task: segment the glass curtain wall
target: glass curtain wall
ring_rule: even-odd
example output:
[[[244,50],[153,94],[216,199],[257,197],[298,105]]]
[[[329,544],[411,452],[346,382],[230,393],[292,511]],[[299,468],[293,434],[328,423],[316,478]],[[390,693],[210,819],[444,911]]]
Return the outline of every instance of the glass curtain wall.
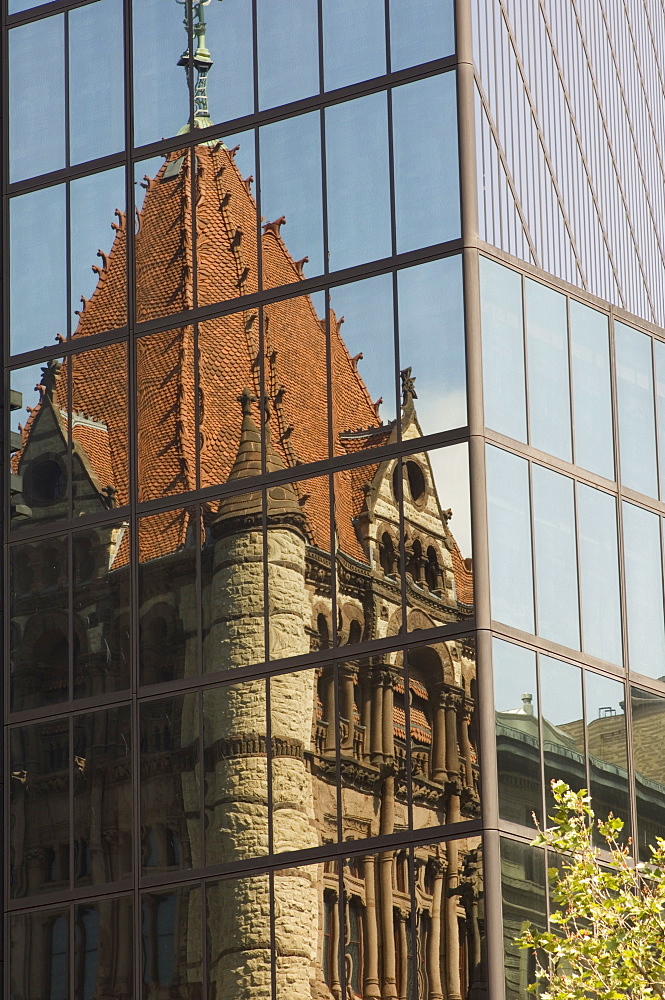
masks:
[[[48,4],[8,0],[5,12],[4,306],[5,426],[5,832],[8,849],[5,991],[17,1000],[75,997],[164,998],[478,997],[485,993],[483,861],[469,475],[455,37],[452,0],[272,3],[267,0],[57,0]]]

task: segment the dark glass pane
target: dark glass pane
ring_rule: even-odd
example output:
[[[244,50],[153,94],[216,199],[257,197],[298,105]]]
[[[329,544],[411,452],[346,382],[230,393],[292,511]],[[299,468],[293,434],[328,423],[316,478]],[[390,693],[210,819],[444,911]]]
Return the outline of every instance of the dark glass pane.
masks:
[[[527,278],[525,285],[530,427],[530,443],[535,447],[568,461],[572,461],[567,313],[567,301],[565,296]]]
[[[153,684],[198,674],[198,604],[196,596],[197,548],[200,543],[196,510],[176,510],[142,518],[139,524],[139,637],[140,679],[142,684]]]
[[[260,130],[261,169],[261,214],[267,220],[277,220],[264,227],[263,248],[263,286],[268,287],[289,283],[303,276],[306,267],[307,276],[319,274],[324,270],[322,200],[320,114],[316,112],[266,126]]]
[[[196,399],[194,379],[194,332],[191,326],[139,338],[136,345],[137,386],[136,409],[138,465],[138,498],[140,502],[178,493],[196,488]]]
[[[132,0],[134,113],[134,145],[138,146],[172,136],[181,130],[188,131],[190,116],[188,78],[188,70],[177,65],[181,54],[188,47],[188,36],[183,29],[181,12],[183,8],[175,4],[165,5],[162,0]]]
[[[67,517],[69,512],[68,463],[68,404],[67,371],[58,360],[42,365],[35,365],[15,370],[10,373],[10,436],[9,445],[11,477],[9,481],[11,526],[17,528],[33,523],[42,524]]]
[[[72,439],[72,486],[74,515],[102,512],[127,505],[129,501],[128,452],[128,397],[127,344],[120,342],[92,351],[73,354],[64,367],[71,367],[72,401],[71,431]]]
[[[459,168],[457,141],[456,76],[452,72],[395,88],[392,92],[395,185],[395,204],[397,252],[406,252],[420,247],[452,240],[460,236]]]
[[[546,914],[547,881],[546,876],[545,852],[529,845],[501,838],[501,860],[506,1000],[520,1000],[529,995],[528,989],[536,980],[536,959],[528,949],[519,949],[514,940],[520,933],[525,920],[529,920],[538,930],[545,930],[547,925]]]
[[[468,463],[468,453],[466,443],[415,454],[401,460],[402,484],[402,512],[407,602],[407,631],[413,631],[463,619],[471,615],[473,606],[473,586]]]
[[[64,14],[14,28],[9,34],[9,163],[10,181],[16,181],[65,167],[65,82],[64,59]],[[39,64],[39,71],[35,72],[35,59]]]
[[[562,661],[541,655],[539,660],[545,787],[545,802],[546,816],[550,818],[554,809],[554,802],[551,792],[551,781],[563,780],[576,791],[587,787],[584,740],[584,717],[580,669]]]
[[[66,201],[64,184],[51,187],[16,197],[9,202],[9,280],[11,353],[18,353],[53,345],[58,335],[66,339],[68,332],[66,221]]]
[[[130,706],[76,716],[73,723],[73,745],[74,763],[73,784],[74,806],[74,878],[76,886],[95,885],[130,877],[132,870],[132,823],[133,811],[132,788]]]
[[[262,678],[223,686],[204,692],[205,852],[207,865],[266,855],[269,850],[269,837],[266,682]]]
[[[68,599],[69,563],[67,538],[55,536],[44,540],[14,547],[10,551],[11,568],[10,629],[11,657],[10,675],[11,707],[14,712],[65,701],[69,696],[69,671],[70,655]],[[78,652],[85,633],[80,630],[74,633],[75,656]]]
[[[340,426],[339,439],[344,448],[351,451],[355,448],[355,441],[364,428],[355,424],[362,420],[369,426],[384,424],[387,433],[396,414],[396,376],[392,275],[380,275],[375,277],[333,288],[330,293],[331,316],[330,320],[331,348],[333,366],[333,411]],[[356,405],[349,412],[348,384],[358,386],[351,399]],[[377,420],[372,401],[381,399],[380,416]],[[377,433],[376,445],[385,443],[384,433]]]
[[[416,398],[414,416],[422,433],[426,434],[465,425],[467,421],[463,287],[461,257],[455,256],[398,271],[398,305],[400,368],[416,380]],[[404,425],[402,437],[411,436]]]
[[[131,897],[116,897],[76,906],[74,912],[74,964],[76,979],[74,995],[75,1000],[92,1000],[96,997],[106,995],[120,998],[133,997],[133,910]]]
[[[326,139],[329,269],[333,271],[374,259],[388,256],[391,252],[391,233],[388,158],[388,133],[386,95],[380,93],[331,107],[326,112]]]
[[[126,300],[126,215],[125,172],[122,167],[73,181],[70,186],[70,248],[72,329],[75,336],[84,336],[116,329],[127,323]]]
[[[287,4],[277,4],[267,0],[257,0],[259,96],[260,108],[269,108],[313,95],[319,92],[318,22],[317,0],[301,0],[297,8]]]
[[[101,0],[95,3],[70,11],[68,18],[69,42],[69,91],[70,161],[76,163],[111,154],[125,147],[124,119],[123,0]],[[96,99],[90,99],[97,92],[101,82],[104,92]]]
[[[631,691],[632,721],[632,749],[635,778],[637,810],[637,833],[639,860],[645,862],[651,859],[650,845],[655,845],[657,837],[662,836],[665,819],[665,798],[663,794],[663,773],[660,752],[654,752],[663,730],[665,701],[656,695],[633,687]]]
[[[69,1000],[69,907],[13,915],[9,920],[9,951],[11,996],[17,1000]]]
[[[481,314],[483,341],[483,367],[485,422],[488,427],[521,441],[526,441],[527,434],[526,413],[522,292],[521,274],[480,256]]]
[[[206,541],[201,554],[203,617],[203,671],[210,673],[263,662],[266,656],[264,584],[265,580],[263,506],[262,490],[250,493],[225,495],[219,503],[204,510]],[[259,454],[247,431],[240,461],[246,470],[251,460],[259,461]]]
[[[202,977],[201,962],[202,956],[201,925],[202,913],[201,888],[195,885],[175,888],[168,891],[144,893],[141,898],[142,978],[142,1000],[151,1000],[159,990],[167,990],[166,996],[200,998],[202,989]]]
[[[197,300],[199,305],[208,305],[257,292],[259,279],[257,236],[259,220],[252,185],[256,173],[254,132],[247,132],[225,137],[223,141],[196,146],[193,153],[196,170],[196,235],[195,239]],[[190,215],[182,225],[184,237],[188,241],[192,223]],[[180,169],[183,184],[192,182],[187,172]],[[175,218],[178,206],[173,201],[170,216]],[[151,188],[144,203],[152,207]],[[183,266],[183,279],[187,281],[188,276]],[[164,183],[171,183],[163,174]],[[188,257],[186,248],[183,262]],[[161,209],[156,202],[156,212]]]
[[[489,515],[491,588],[493,618],[530,632],[534,630],[534,612],[528,463],[523,459],[493,447],[487,447],[487,480]]]
[[[497,736],[497,759],[499,786],[500,817],[532,829],[534,812],[539,821],[542,817],[539,720],[535,653],[522,647],[495,638],[492,645]]]
[[[10,808],[10,889],[12,899],[43,893],[67,891],[70,883],[70,833],[69,810],[70,767],[69,720],[65,719],[13,729],[10,734],[11,803]]]
[[[390,0],[391,66],[393,71],[402,69],[452,54],[455,49],[455,37],[454,4],[452,0]]]
[[[573,480],[534,464],[532,470],[533,503],[538,635],[574,649],[580,649],[580,641],[574,489]]]
[[[586,670],[585,677],[587,740],[589,758],[590,788],[594,811],[599,818],[605,819],[610,812],[624,820],[624,828],[620,839],[626,843],[631,834],[630,800],[628,786],[628,758],[626,730],[626,698],[624,684]]]
[[[140,712],[140,744],[141,750],[140,779],[142,872],[149,875],[196,867],[201,864],[199,791],[200,787],[198,696],[194,693],[142,704]]]
[[[620,449],[620,472],[623,485],[654,497],[658,497],[658,478],[656,464],[656,448],[653,375],[651,338],[621,323],[614,323],[615,339],[619,437]]]
[[[361,5],[352,0],[323,0],[324,86],[327,91],[382,75],[386,70],[385,41],[385,5],[383,0],[366,0]]]

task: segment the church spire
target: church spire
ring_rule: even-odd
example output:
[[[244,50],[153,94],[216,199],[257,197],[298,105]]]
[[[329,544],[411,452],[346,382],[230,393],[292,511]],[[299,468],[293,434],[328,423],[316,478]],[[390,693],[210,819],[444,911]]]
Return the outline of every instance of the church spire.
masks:
[[[213,64],[212,56],[206,45],[206,33],[205,8],[212,0],[175,0],[185,8],[185,14],[184,23],[188,38],[192,38],[195,47],[192,62],[197,74],[194,91],[194,128],[204,128],[213,124],[209,115],[207,91],[207,79],[208,73]],[[190,58],[189,45],[178,61],[178,66],[188,67]]]

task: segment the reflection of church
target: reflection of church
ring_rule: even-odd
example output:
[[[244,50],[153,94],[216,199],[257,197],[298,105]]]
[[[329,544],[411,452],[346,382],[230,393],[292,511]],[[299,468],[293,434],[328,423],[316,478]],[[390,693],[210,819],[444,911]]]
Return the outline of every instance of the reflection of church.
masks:
[[[179,508],[145,518],[132,541],[124,512],[130,496],[125,344],[117,343],[47,366],[15,456],[15,517],[43,523],[65,516],[69,482],[74,513],[100,516],[99,523],[74,533],[72,545],[73,628],[69,633],[67,541],[59,535],[22,545],[12,580],[12,698],[15,711],[64,701],[70,682],[76,699],[121,693],[130,682],[130,551],[139,552],[139,662],[143,685],[196,677],[201,653],[206,674],[329,649],[336,635],[344,663],[272,676],[268,703],[263,680],[249,679],[205,691],[203,702],[204,751],[201,760],[196,695],[176,695],[141,704],[141,831],[144,872],[162,874],[256,857],[318,846],[337,839],[336,787],[342,785],[342,837],[351,840],[458,821],[478,815],[474,653],[467,639],[412,647],[406,668],[401,652],[355,656],[344,647],[403,632],[403,601],[408,632],[465,620],[472,612],[472,569],[457,548],[426,452],[418,451],[417,397],[410,369],[402,373],[403,403],[399,422],[383,424],[343,341],[335,314],[321,320],[308,297],[293,297],[138,339],[136,349],[138,496],[140,502],[233,482],[239,491]],[[478,842],[457,842],[415,849],[416,900],[414,954],[406,852],[365,855],[344,866],[342,909],[335,864],[310,865],[274,875],[273,904],[286,923],[295,899],[309,916],[293,922],[276,972],[279,997],[343,997],[336,952],[342,945],[348,997],[405,998],[416,976],[422,997],[456,1000],[481,990],[482,883]],[[72,774],[76,885],[118,882],[132,875],[130,709],[118,708],[75,719],[73,761],[69,759],[67,727],[48,722],[26,729],[13,748],[13,895],[23,897],[67,887],[69,876],[67,772]],[[258,292],[259,248],[255,202],[228,149],[219,142],[172,154],[147,186],[135,239],[138,320],[185,312],[197,302],[219,302]],[[209,913],[211,972],[219,1000],[270,995],[267,899],[229,878]],[[120,214],[111,254],[102,256],[97,288],[82,310],[74,341],[117,326],[125,293],[127,222]],[[195,913],[174,902],[144,924],[146,997],[198,997],[191,973],[164,972],[146,940],[154,932],[184,948]],[[263,226],[259,251],[264,287],[288,286],[303,276],[282,241],[280,220]],[[333,517],[326,478],[302,479],[301,467],[329,456],[366,455],[365,464],[335,472]],[[125,996],[120,973],[100,964],[97,996]],[[415,443],[407,458],[373,458],[373,449],[400,439]],[[206,858],[201,858],[198,806],[202,767]],[[44,968],[51,967],[57,934],[43,933]],[[100,922],[125,920],[120,906],[99,908]],[[264,468],[275,477],[264,493],[252,481]]]

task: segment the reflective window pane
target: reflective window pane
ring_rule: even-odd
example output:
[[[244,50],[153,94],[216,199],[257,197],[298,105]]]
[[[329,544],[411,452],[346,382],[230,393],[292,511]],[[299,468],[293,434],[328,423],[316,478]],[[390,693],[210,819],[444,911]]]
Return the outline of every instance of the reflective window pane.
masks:
[[[74,870],[75,885],[82,886],[118,881],[132,875],[132,822],[133,810],[132,787],[130,706],[100,711],[76,717],[73,722]]]
[[[69,45],[70,141],[70,161],[76,163],[110,154],[123,149],[125,144],[124,117],[123,13],[122,0],[100,0],[95,3],[70,11],[68,18]],[[99,82],[103,81],[103,98],[96,100],[89,97],[98,90]]]
[[[659,448],[660,464],[661,469],[660,474],[661,496],[665,496],[665,375],[665,343],[654,339],[654,352],[656,371],[657,415],[657,428]]]
[[[573,480],[534,464],[532,470],[533,506],[537,605],[537,629],[539,635],[575,649],[580,647],[574,493]]]
[[[229,120],[252,113],[254,109],[252,5],[243,0],[224,0],[223,5],[214,4],[215,10],[208,9],[206,41],[214,62],[207,79],[208,102],[211,121],[218,122]]]
[[[463,290],[461,257],[455,256],[398,271],[398,307],[400,368],[415,380],[415,419],[423,434],[431,433],[467,424]],[[404,420],[402,432],[404,438],[412,433]]]
[[[10,259],[9,265],[10,329],[11,353],[17,353],[53,345],[57,336],[67,338],[67,299],[66,198],[64,185],[58,185],[14,198],[9,202]],[[39,282],[35,288],[35,275],[39,275]]]
[[[626,604],[629,665],[632,670],[657,678],[665,675],[665,624],[663,610],[663,585],[660,524],[658,516],[628,503],[623,503],[623,514]]]
[[[651,348],[651,338],[620,323],[614,323],[615,339],[621,479],[623,485],[654,497],[658,497],[658,483],[656,463],[656,455],[653,378]]]
[[[614,443],[609,360],[609,333],[607,317],[571,299],[569,303],[574,417],[575,460],[577,464],[609,479],[614,479]]]
[[[623,664],[618,545],[616,511],[616,502],[614,497],[579,483],[577,489],[577,504],[580,584],[584,651],[590,654],[617,664]]]
[[[454,0],[390,0],[391,69],[395,71],[452,54],[455,48]]]
[[[529,920],[540,930],[545,930],[547,926],[546,910],[547,886],[545,852],[529,845],[501,837],[501,857],[503,928],[503,935],[505,955],[505,1000],[520,1000],[529,995],[528,988],[536,982],[535,961],[527,949],[520,949],[515,943],[515,938],[520,934],[525,920]]]
[[[534,615],[528,466],[526,461],[495,448],[487,447],[487,475],[490,545],[490,573],[493,618],[532,632],[534,628]]]
[[[459,169],[457,143],[456,77],[454,73],[448,73],[393,89],[392,95],[397,253],[454,239],[460,236]],[[434,119],[438,127],[431,127]]]
[[[67,1000],[69,993],[69,952],[70,930],[69,907],[16,914],[9,919],[9,945],[10,979],[12,996],[26,1000],[41,1000],[44,996],[54,1000]]]
[[[572,460],[567,322],[567,308],[565,296],[527,278],[525,285],[530,431],[530,443],[537,448],[569,461]]]
[[[324,85],[327,91],[382,75],[386,70],[385,45],[385,5],[383,0],[366,0],[361,5],[352,0],[323,0]]]
[[[542,817],[539,718],[535,655],[531,650],[494,638],[492,646],[496,716],[497,759],[500,817],[531,828],[533,812],[538,818]]]
[[[140,798],[141,860],[143,872],[150,875],[197,867],[201,864],[199,791],[200,787],[199,738],[199,696],[195,694],[173,696],[165,700],[142,703],[140,710]]]
[[[74,1000],[86,1000],[105,991],[112,996],[130,996],[133,959],[133,918],[132,897],[109,898],[74,906],[74,966],[76,978]]]
[[[521,441],[526,441],[526,414],[522,288],[522,279],[518,272],[503,267],[481,256],[480,261],[481,301],[481,316],[483,343],[483,367],[485,422],[488,427]]]
[[[259,89],[260,108],[269,108],[313,95],[319,91],[318,15],[316,0],[301,0],[296,8],[289,4],[277,4],[267,0],[257,0]]]
[[[551,790],[551,782],[563,780],[576,791],[587,787],[584,735],[584,714],[582,692],[582,673],[580,669],[565,662],[541,655],[539,661],[544,763],[545,814],[548,818],[554,813],[555,805]]]
[[[66,536],[46,537],[41,541],[13,547],[10,551],[10,640],[11,646],[10,677],[11,707],[14,712],[65,701],[69,698],[70,641],[69,636],[68,594],[69,566],[68,541]],[[86,634],[81,628],[75,635],[77,651]]]
[[[657,837],[662,836],[665,804],[662,795],[662,772],[660,754],[654,754],[654,741],[662,731],[665,700],[652,693],[633,687],[631,691],[632,731],[632,751],[635,780],[637,811],[637,835],[639,859],[644,862],[651,860],[649,845],[655,844]]]
[[[169,990],[172,995],[186,995],[190,989],[194,996],[202,994],[202,956],[201,923],[202,917],[201,886],[193,885],[162,891],[145,892],[141,897],[142,995],[143,1000],[150,1000],[157,989]]]
[[[589,756],[590,790],[596,815],[604,819],[610,812],[625,821],[621,839],[625,844],[631,833],[630,799],[628,785],[628,757],[626,737],[626,713],[625,686],[621,683],[586,670],[585,675],[585,687],[588,752]]]
[[[70,749],[69,720],[66,718],[13,729],[10,734],[11,808],[10,833],[10,889],[12,899],[44,893],[68,891],[70,884],[70,855],[71,845],[69,812],[70,780]]]
[[[190,115],[189,103],[188,70],[178,65],[180,54],[188,48],[188,37],[183,28],[179,10],[167,10],[162,0],[132,0],[134,114],[134,145],[138,146],[177,134],[182,129],[188,132]]]
[[[326,109],[326,139],[329,269],[332,271],[390,255],[391,250],[391,235],[388,160],[387,107],[385,94],[375,94]],[[354,156],[348,156],[352,148]]]
[[[64,15],[59,15],[14,28],[9,34],[9,166],[10,180],[15,181],[65,167],[65,104]],[[39,71],[35,72],[35,59],[39,61]]]

